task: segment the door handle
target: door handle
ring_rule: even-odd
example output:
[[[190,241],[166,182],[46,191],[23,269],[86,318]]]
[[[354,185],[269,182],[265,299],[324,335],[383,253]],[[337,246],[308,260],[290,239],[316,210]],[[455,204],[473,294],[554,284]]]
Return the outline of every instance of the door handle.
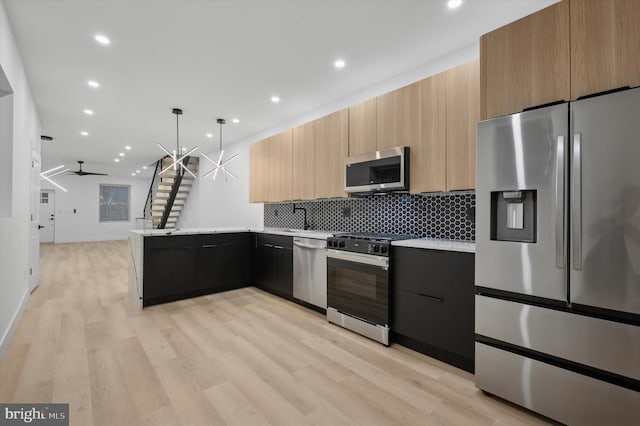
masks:
[[[574,134],[573,149],[572,180],[573,187],[572,188],[572,224],[573,228],[572,233],[573,240],[572,242],[573,252],[572,256],[573,266],[575,270],[582,270],[582,238],[581,234],[582,230],[582,217],[581,213],[582,207],[581,181],[582,177],[581,162],[582,154],[581,133]]]
[[[46,227],[42,225],[38,225],[38,229],[42,229]]]
[[[294,245],[295,245],[302,248],[315,249],[324,249],[327,247],[310,245],[298,242],[299,241],[294,241]]]
[[[556,200],[555,223],[555,236],[556,258],[556,267],[563,269],[565,266],[565,220],[564,216],[565,190],[565,136],[558,136],[556,150],[556,180],[555,184]]]
[[[430,295],[422,293],[416,293],[420,296],[429,300],[435,301],[438,302],[444,302],[444,298]]]

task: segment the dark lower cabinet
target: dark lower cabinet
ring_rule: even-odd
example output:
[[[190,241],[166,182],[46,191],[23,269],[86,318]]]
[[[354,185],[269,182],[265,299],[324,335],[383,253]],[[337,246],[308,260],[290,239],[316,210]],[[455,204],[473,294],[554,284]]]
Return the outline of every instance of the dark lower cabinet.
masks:
[[[236,288],[248,285],[250,281],[251,261],[251,240],[249,232],[238,234],[205,234],[197,236],[198,243],[197,262],[197,280],[198,287],[220,291]]]
[[[293,237],[265,234],[255,234],[254,249],[254,274],[253,279],[257,286],[263,289],[279,296],[291,299],[293,296]]]
[[[474,254],[448,251],[395,247],[393,254],[394,263],[392,301],[392,319],[391,328],[396,342],[473,373],[474,365]]]
[[[150,236],[144,238],[143,295],[143,307],[246,286],[251,282],[251,238],[249,233],[208,234],[175,236]]]

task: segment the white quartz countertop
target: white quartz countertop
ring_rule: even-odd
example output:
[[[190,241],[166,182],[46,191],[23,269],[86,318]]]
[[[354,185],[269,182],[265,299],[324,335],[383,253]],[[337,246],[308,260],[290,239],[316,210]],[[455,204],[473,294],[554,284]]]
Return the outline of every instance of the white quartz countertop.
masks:
[[[393,246],[439,250],[448,251],[455,251],[460,252],[475,253],[475,243],[473,242],[460,241],[424,238],[420,239],[415,239],[396,241],[392,242]]]
[[[159,236],[182,235],[203,234],[226,233],[230,233],[251,232],[251,229],[247,227],[243,228],[222,228],[195,228],[173,229],[162,229],[140,230],[134,230],[130,232],[145,236]]]
[[[147,230],[131,230],[132,233],[144,236],[159,236],[209,234],[222,233],[230,233],[253,232],[287,236],[320,239],[326,239],[334,234],[326,231],[304,230],[273,228],[227,227],[220,227],[218,228],[190,228],[167,230],[168,229],[161,230],[157,229]]]
[[[331,237],[335,234],[328,231],[306,230],[287,229],[273,228],[266,228],[262,229],[253,229],[253,232],[264,233],[268,234],[289,236],[305,238],[320,239],[326,240],[327,238]]]

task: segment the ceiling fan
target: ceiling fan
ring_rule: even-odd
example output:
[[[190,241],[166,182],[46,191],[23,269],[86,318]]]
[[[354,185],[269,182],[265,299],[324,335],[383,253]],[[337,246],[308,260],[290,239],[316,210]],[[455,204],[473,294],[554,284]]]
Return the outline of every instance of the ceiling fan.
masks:
[[[91,175],[99,175],[106,176],[107,174],[102,173],[88,172],[83,170],[82,167],[84,161],[79,160],[77,161],[79,164],[79,170],[75,171],[71,171],[69,172],[80,176]]]

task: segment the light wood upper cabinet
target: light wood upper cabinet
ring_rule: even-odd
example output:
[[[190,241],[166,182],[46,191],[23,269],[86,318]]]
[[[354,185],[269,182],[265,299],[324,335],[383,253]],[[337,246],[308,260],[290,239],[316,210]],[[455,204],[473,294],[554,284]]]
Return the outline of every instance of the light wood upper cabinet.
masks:
[[[412,146],[420,141],[421,123],[421,84],[418,82],[398,89],[384,95],[377,97],[377,150],[401,146]]]
[[[476,162],[476,127],[480,117],[480,96],[479,61],[473,61],[446,71],[446,141],[446,191],[461,190],[475,188]]]
[[[421,129],[421,137],[420,142],[410,145],[410,193],[444,191],[446,187],[446,116],[447,109],[446,104],[446,73],[441,73],[421,81],[421,102],[422,106]]]
[[[269,190],[271,183],[269,148],[268,139],[254,143],[250,147],[249,158],[250,166],[250,191],[249,198],[251,203],[264,202],[269,202]]]
[[[369,153],[378,150],[377,145],[377,101],[375,97],[366,101],[350,107],[349,110],[349,156],[354,156]]]
[[[251,203],[260,202],[257,188],[258,185],[257,168],[260,162],[257,158],[257,154],[258,150],[256,143],[249,145],[249,202]]]
[[[292,199],[292,129],[281,133],[255,143],[250,146],[249,156],[250,172],[249,196],[250,202],[275,202],[288,201]]]
[[[315,139],[314,122],[310,122],[293,129],[292,134],[292,200],[310,200],[315,199],[315,168],[316,164],[314,147]]]
[[[275,202],[288,201],[292,199],[292,130],[290,129],[270,138],[269,143],[269,149],[272,179],[271,190],[269,193],[269,202]]]
[[[348,108],[314,121],[315,142],[314,147],[316,164],[315,173],[315,198],[322,198],[345,197],[344,187],[345,179],[345,170],[344,161],[348,154],[349,120]]]
[[[570,37],[569,1],[565,0],[482,36],[480,41],[481,117],[485,119],[520,112],[524,109],[560,100],[570,100]]]
[[[581,96],[592,94],[625,86],[640,86],[640,0],[571,0],[571,99],[574,100]]]

